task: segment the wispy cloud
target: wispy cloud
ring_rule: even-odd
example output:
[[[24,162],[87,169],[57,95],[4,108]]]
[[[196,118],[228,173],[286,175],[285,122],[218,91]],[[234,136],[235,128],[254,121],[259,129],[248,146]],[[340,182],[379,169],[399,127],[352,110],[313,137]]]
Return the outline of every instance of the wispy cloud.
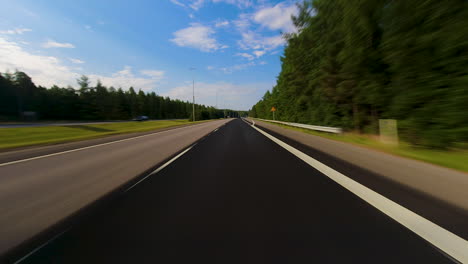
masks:
[[[156,70],[143,70],[139,72],[142,73],[140,74],[153,78],[151,79],[159,80],[163,79],[165,74],[165,72],[164,71]]]
[[[238,44],[241,49],[248,50],[252,49],[257,50],[269,51],[274,49],[284,44],[286,42],[281,35],[274,36],[268,37],[261,35],[253,31],[248,31],[241,33],[242,39],[238,41]]]
[[[170,0],[172,3],[182,7],[186,7],[186,5],[176,0]]]
[[[249,0],[211,0],[215,3],[225,3],[235,5],[239,8],[248,8],[253,6],[253,1]]]
[[[23,34],[24,32],[28,32],[32,31],[32,29],[26,28],[14,28],[16,29],[4,30],[0,30],[0,34],[11,34],[9,35],[18,34]]]
[[[69,60],[73,63],[77,64],[81,64],[85,63],[85,62],[79,59],[73,58],[69,58]]]
[[[295,31],[295,28],[291,20],[291,16],[297,13],[297,8],[295,4],[288,5],[284,3],[280,3],[272,7],[266,7],[261,9],[256,12],[253,16],[254,21],[272,30],[281,30],[286,33]]]
[[[4,39],[0,37],[0,71],[14,70],[16,69],[24,71],[33,78],[33,81],[37,84],[47,86],[55,84],[66,86],[75,83],[75,79],[80,75],[75,73],[68,67],[62,64],[58,58],[50,56],[37,55],[29,53],[22,49],[21,46],[14,42]]]
[[[46,48],[75,48],[75,46],[73,44],[69,43],[62,43],[51,40],[49,40],[41,45],[43,46],[41,47]]]
[[[219,68],[222,72],[226,74],[230,74],[236,71],[244,70],[245,69],[249,67],[251,67],[257,65],[255,62],[251,61],[251,62],[241,64],[231,65],[233,66],[223,67]]]
[[[213,106],[217,106],[220,108],[234,108],[237,110],[248,110],[258,99],[256,95],[260,91],[262,92],[272,87],[270,83],[255,83],[237,84],[229,82],[199,82],[195,84],[195,99],[196,103]],[[185,101],[191,101],[192,91],[191,81],[187,83],[177,86],[162,94],[164,96],[168,96],[171,98],[176,98]]]
[[[262,56],[267,52],[263,50],[257,50],[252,53],[258,58]]]
[[[85,25],[85,27],[84,25],[85,29],[91,32],[93,32],[93,30],[91,26],[89,25]]]
[[[255,57],[253,55],[246,53],[237,53],[236,56],[239,56],[245,58],[249,60],[253,60]]]
[[[241,9],[248,8],[253,6],[253,1],[251,0],[188,0],[184,1],[180,0],[170,0],[172,3],[182,7],[188,7],[196,11],[203,7],[206,3],[210,2],[215,3],[222,3],[231,4],[236,6]]]
[[[65,66],[59,58],[51,56],[38,55],[30,53],[22,49],[18,43],[10,41],[0,37],[0,71],[2,72],[18,70],[26,72],[32,79],[38,85],[49,87],[55,84],[61,86],[76,86],[76,80],[82,73],[80,68]],[[142,76],[136,76],[133,72],[131,67],[127,66],[121,70],[109,75],[93,74],[87,75],[94,83],[99,79],[104,85],[117,87],[121,87],[127,90],[131,85],[136,89],[151,90],[157,87],[164,74],[156,70],[146,70],[142,71]]]
[[[219,28],[220,27],[224,27],[229,26],[230,22],[229,24],[229,21],[225,20],[223,20],[215,22],[215,27]]]
[[[111,86],[116,88],[121,87],[127,90],[129,87],[133,87],[136,89],[140,89],[144,91],[150,91],[157,87],[158,83],[163,78],[163,74],[156,78],[153,74],[157,71],[153,70],[147,70],[141,71],[148,73],[144,75],[153,75],[149,78],[139,77],[133,73],[132,67],[126,66],[121,70],[108,76],[106,75],[98,75],[92,74],[88,77],[94,82],[100,80],[103,84],[107,86]]]
[[[177,45],[181,47],[189,47],[198,49],[204,52],[208,52],[215,51],[221,49],[227,48],[228,46],[220,44],[213,36],[215,32],[211,27],[207,26],[197,23],[191,23],[189,27],[180,30],[173,33],[174,37],[171,41]]]
[[[195,0],[189,5],[192,9],[197,10],[198,10],[204,5],[205,1],[206,0]]]

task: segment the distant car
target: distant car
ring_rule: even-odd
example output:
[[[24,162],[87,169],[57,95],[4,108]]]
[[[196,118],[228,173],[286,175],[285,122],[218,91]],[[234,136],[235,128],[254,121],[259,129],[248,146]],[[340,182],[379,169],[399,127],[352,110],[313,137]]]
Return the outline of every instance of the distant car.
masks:
[[[149,117],[147,116],[138,116],[135,118],[131,120],[136,121],[148,121],[149,119]]]

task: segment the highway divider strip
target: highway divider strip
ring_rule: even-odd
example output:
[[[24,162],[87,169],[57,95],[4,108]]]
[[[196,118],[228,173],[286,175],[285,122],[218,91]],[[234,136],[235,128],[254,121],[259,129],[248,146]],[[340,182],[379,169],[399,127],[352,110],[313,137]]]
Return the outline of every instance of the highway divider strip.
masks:
[[[250,126],[262,134],[288,151],[314,168],[380,211],[390,217],[416,234],[433,245],[452,258],[462,263],[468,263],[468,241],[447,230],[424,218],[387,198],[355,181],[343,174],[331,168],[302,152],[260,129],[253,124]]]
[[[200,123],[202,124],[198,124],[176,128],[162,131],[157,131],[153,133],[134,137],[123,139],[95,145],[64,151],[45,155],[38,156],[30,158],[13,161],[0,164],[0,168],[1,167],[18,163],[25,162],[38,159],[55,156],[69,153],[84,150],[112,144],[136,139],[150,136],[161,133],[169,132],[173,132],[175,130],[191,127],[201,126],[208,123]]]

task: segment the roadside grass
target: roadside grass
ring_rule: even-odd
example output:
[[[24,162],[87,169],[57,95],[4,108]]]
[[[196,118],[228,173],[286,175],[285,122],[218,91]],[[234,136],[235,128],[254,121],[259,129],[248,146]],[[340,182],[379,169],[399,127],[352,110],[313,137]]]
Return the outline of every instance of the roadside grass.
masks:
[[[155,121],[135,122],[125,122],[105,124],[74,125],[60,126],[29,127],[9,128],[0,128],[0,150],[21,147],[37,145],[44,145],[76,141],[100,137],[111,135],[138,132],[142,132],[193,123],[187,120],[159,120]],[[205,121],[198,121],[194,123],[207,122]]]
[[[409,158],[426,162],[453,169],[465,172],[468,172],[468,148],[463,144],[459,144],[460,147],[446,150],[429,149],[427,148],[411,146],[409,143],[402,141],[399,142],[398,146],[387,145],[379,141],[378,136],[374,135],[359,134],[353,133],[333,134],[324,132],[320,132],[301,128],[298,128],[276,123],[268,122],[268,123],[309,134],[351,144],[358,146],[380,151],[399,156]]]

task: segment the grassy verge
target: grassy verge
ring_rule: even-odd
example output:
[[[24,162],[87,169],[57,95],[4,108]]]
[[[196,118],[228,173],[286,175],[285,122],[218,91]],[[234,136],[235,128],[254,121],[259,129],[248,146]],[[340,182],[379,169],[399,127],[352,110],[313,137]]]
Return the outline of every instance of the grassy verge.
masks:
[[[306,129],[298,128],[280,124],[268,122],[268,123],[289,129],[298,131],[317,136],[348,143],[367,148],[384,152],[395,155],[422,161],[461,171],[468,172],[468,148],[461,148],[446,150],[439,150],[416,147],[412,146],[406,142],[400,142],[398,146],[393,146],[384,144],[379,141],[377,136],[373,135],[366,135],[350,133],[336,134],[315,131]]]
[[[112,135],[136,132],[142,132],[192,123],[187,120],[160,120],[156,121],[136,122],[127,122],[104,124],[75,125],[63,126],[28,127],[12,128],[0,128],[0,149],[6,149],[29,146],[61,143],[66,142],[82,140]],[[195,123],[206,122],[207,121],[199,121]]]

